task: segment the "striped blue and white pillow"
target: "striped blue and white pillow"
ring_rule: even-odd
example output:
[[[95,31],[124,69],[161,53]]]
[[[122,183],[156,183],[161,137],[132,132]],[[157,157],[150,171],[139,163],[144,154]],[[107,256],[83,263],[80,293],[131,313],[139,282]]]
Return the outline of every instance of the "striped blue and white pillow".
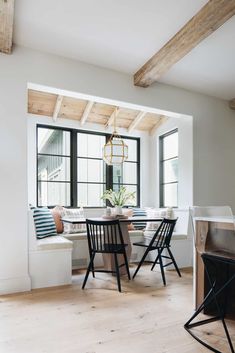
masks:
[[[36,235],[38,239],[40,239],[51,236],[57,235],[55,222],[53,217],[49,209],[45,208],[32,208],[36,232]]]
[[[133,208],[133,216],[131,217],[146,217],[147,215],[146,211],[144,209],[138,208]],[[132,225],[133,223],[135,229],[139,229],[139,230],[147,228],[146,227],[146,222],[132,222]]]

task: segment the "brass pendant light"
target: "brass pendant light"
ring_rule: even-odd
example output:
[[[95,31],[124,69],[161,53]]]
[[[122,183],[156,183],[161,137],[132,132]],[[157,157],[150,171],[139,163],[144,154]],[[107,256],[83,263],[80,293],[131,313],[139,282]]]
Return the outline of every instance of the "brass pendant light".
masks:
[[[123,140],[118,134],[116,128],[116,121],[117,109],[115,109],[114,122],[114,130],[110,138],[103,148],[103,160],[109,165],[116,165],[121,164],[128,159],[128,147]]]

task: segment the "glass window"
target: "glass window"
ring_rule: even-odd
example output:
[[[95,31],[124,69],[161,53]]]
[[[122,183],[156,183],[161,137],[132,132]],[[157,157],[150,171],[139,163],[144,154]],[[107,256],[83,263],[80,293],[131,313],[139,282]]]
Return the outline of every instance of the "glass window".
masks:
[[[160,137],[159,143],[160,149],[160,207],[178,207],[178,131],[174,130]]]
[[[105,181],[105,166],[103,160],[83,159],[78,159],[78,182],[99,182],[104,183]]]
[[[137,197],[138,193],[138,189],[137,186],[133,185],[123,184],[121,185],[125,186],[128,192],[135,192],[135,198],[126,204],[126,206],[136,206],[138,205],[138,201]],[[116,184],[113,185],[113,190],[116,191],[118,191],[120,189],[120,185]]]
[[[170,133],[170,134],[165,136],[162,141],[163,143],[163,158],[164,160],[169,159],[173,157],[178,156],[178,132],[173,132],[175,133]]]
[[[71,206],[70,199],[70,183],[49,182],[39,181],[38,182],[38,206],[54,206],[56,205]]]
[[[56,129],[46,128],[38,128],[38,153],[44,154],[55,155],[65,155],[70,156],[70,132]]]
[[[104,206],[104,202],[101,198],[105,188],[106,184],[106,175],[105,164],[103,160],[102,149],[106,141],[105,136],[86,133],[77,133],[77,179],[78,183],[77,192],[77,206],[87,206],[102,207]]]
[[[39,155],[38,158],[38,180],[55,181],[55,180],[60,181],[70,181],[70,158],[68,157],[57,156]]]
[[[132,163],[126,162],[122,164],[124,165],[117,165],[113,167],[113,183],[118,184],[137,184],[137,163]]]
[[[102,151],[103,147],[106,142],[106,140],[105,136],[85,133],[78,133],[77,135],[78,139],[77,148],[77,153],[79,157],[99,158],[98,159],[102,158]]]
[[[124,139],[124,141],[128,147],[128,161],[132,161],[137,162],[137,140],[131,139]]]
[[[71,202],[70,192],[71,188],[71,177],[70,172],[71,168],[70,147],[70,132],[62,130],[43,127],[38,128],[37,140],[38,138],[37,163],[38,193],[37,196],[39,206],[53,206],[57,205],[70,206]]]
[[[53,206],[58,205],[76,207],[82,206],[87,207],[102,207],[106,206],[106,202],[100,199],[106,189],[111,189],[118,190],[122,184],[126,186],[128,190],[136,192],[136,198],[131,205],[139,205],[139,139],[124,138],[125,143],[129,146],[128,161],[121,165],[109,166],[103,161],[103,147],[111,135],[86,132],[81,132],[74,129],[66,129],[43,126],[37,126],[37,194],[38,206]]]
[[[101,199],[102,194],[103,194],[105,189],[105,185],[103,184],[93,184],[79,183],[78,186],[78,196],[77,194],[78,205],[86,206],[87,207],[103,207],[105,206],[105,202]]]
[[[139,204],[138,185],[138,172],[139,168],[138,151],[138,145],[137,140],[129,139],[125,139],[125,142],[128,146],[128,160],[121,165],[113,166],[113,176],[112,181],[114,190],[119,190],[120,186],[125,186],[130,192],[136,191],[136,196],[135,200],[131,202],[131,206],[136,206]]]

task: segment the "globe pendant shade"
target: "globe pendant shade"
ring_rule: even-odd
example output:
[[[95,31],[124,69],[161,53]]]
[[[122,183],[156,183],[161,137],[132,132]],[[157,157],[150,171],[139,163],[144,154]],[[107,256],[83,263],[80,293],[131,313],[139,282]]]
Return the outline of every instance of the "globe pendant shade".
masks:
[[[128,157],[128,147],[120,137],[115,135],[112,135],[108,142],[104,145],[103,150],[103,160],[109,165],[122,164]]]

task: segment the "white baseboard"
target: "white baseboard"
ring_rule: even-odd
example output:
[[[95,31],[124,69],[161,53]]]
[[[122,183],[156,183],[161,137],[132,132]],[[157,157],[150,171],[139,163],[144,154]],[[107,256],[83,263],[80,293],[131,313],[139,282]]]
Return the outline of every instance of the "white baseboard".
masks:
[[[13,293],[29,291],[31,290],[31,280],[29,276],[27,275],[28,276],[18,277],[16,278],[0,279],[0,295],[4,295]]]

